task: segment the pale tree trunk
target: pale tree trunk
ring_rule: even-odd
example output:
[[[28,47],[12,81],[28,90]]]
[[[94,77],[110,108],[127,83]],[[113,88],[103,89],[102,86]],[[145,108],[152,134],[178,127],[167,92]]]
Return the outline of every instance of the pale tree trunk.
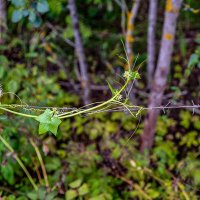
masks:
[[[148,33],[148,37],[147,35],[148,42],[147,46],[148,56],[147,70],[148,84],[148,88],[151,88],[153,77],[154,72],[155,68],[155,58],[156,54],[155,45],[155,32],[156,28],[157,14],[157,7],[158,1],[156,0],[149,0],[149,16]]]
[[[131,11],[127,13],[127,22],[126,39],[126,49],[128,58],[130,65],[131,67],[133,63],[133,53],[132,44],[134,40],[133,34],[134,30],[134,26],[137,14],[138,14],[138,12],[141,0],[135,0],[135,2],[133,4]]]
[[[89,104],[90,102],[90,93],[89,82],[88,71],[87,73],[88,68],[87,61],[86,63],[86,58],[84,49],[81,35],[79,26],[79,22],[78,17],[77,10],[75,2],[75,0],[68,0],[68,8],[69,8],[73,26],[74,31],[75,45],[75,49],[79,64],[80,70],[80,75],[81,75],[80,79],[83,91],[83,98],[84,104]]]
[[[5,0],[0,0],[0,44],[3,44],[4,42],[4,37],[6,29],[7,25],[6,27],[6,11]]]
[[[160,106],[162,102],[163,94],[166,86],[168,74],[169,72],[172,54],[173,50],[175,33],[176,31],[176,25],[179,12],[182,2],[182,0],[167,0],[166,7],[164,23],[163,30],[161,45],[159,55],[158,61],[157,68],[155,72],[154,80],[149,100],[149,108],[151,108],[155,106]],[[140,149],[143,153],[145,149],[150,150],[153,144],[154,138],[157,119],[160,110],[156,109],[149,109],[144,124],[144,132],[141,137],[141,145]]]

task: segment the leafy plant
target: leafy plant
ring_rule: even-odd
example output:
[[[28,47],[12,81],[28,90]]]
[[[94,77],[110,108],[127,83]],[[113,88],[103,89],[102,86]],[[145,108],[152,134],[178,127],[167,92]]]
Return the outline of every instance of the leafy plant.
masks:
[[[116,105],[121,106],[117,108],[125,107],[129,111],[132,116],[135,116],[130,109],[133,108],[138,108],[136,115],[136,117],[139,111],[140,113],[143,107],[128,105],[126,100],[126,102],[122,102],[122,96],[121,94],[127,86],[129,82],[139,77],[135,71],[134,73],[130,70],[124,73],[126,80],[125,84],[119,90],[113,89],[111,85],[108,83],[112,94],[112,98],[100,104],[96,103],[95,102],[96,106],[90,107],[93,104],[82,107],[78,109],[61,113],[60,114],[56,107],[52,109],[54,110],[45,109],[42,114],[38,115],[24,113],[14,110],[17,108],[23,108],[28,109],[27,105],[20,104],[11,105],[13,104],[0,104],[0,110],[6,111],[16,115],[22,116],[28,118],[32,118],[39,122],[39,134],[43,134],[49,131],[56,135],[57,135],[58,126],[61,124],[61,119],[65,119],[83,114],[89,114],[101,112],[107,109]],[[87,185],[84,185],[78,189],[78,194],[75,190],[70,190],[66,194],[66,198],[72,199],[79,195],[83,195],[87,193]],[[16,156],[15,158],[24,171],[28,177],[35,190],[39,190],[35,183],[33,179],[19,157]],[[0,138],[4,145],[12,152],[14,152],[13,148],[0,136]],[[34,146],[38,155],[40,161],[42,167],[44,162],[41,161],[41,157],[36,147],[33,142],[33,146]],[[69,186],[73,189],[74,183]],[[46,178],[46,172],[43,171]],[[35,110],[40,112],[40,110],[34,109]],[[31,107],[29,110],[32,111]],[[6,171],[3,173],[6,174]],[[3,96],[3,91],[2,94]]]
[[[10,0],[13,5],[15,8],[12,14],[12,21],[13,23],[17,23],[18,22],[24,18],[28,18],[29,22],[35,27],[39,27],[41,24],[42,20],[40,16],[40,14],[43,14],[49,11],[49,7],[48,2],[47,0],[30,1],[24,0]]]
[[[45,133],[49,131],[56,135],[58,127],[61,123],[61,119],[65,119],[71,117],[72,117],[83,114],[89,114],[101,112],[110,107],[113,107],[113,105],[117,105],[121,107],[117,108],[125,107],[130,113],[134,117],[138,115],[138,112],[141,112],[142,108],[143,107],[137,106],[128,105],[127,102],[122,102],[122,96],[121,94],[123,91],[127,86],[129,82],[139,77],[136,72],[133,73],[129,70],[127,73],[126,71],[124,77],[125,75],[126,80],[125,84],[122,86],[120,90],[113,89],[109,83],[109,87],[111,90],[112,96],[113,94],[112,98],[100,104],[93,107],[89,107],[90,105],[85,106],[82,108],[77,109],[59,114],[59,113],[56,108],[54,110],[46,109],[42,114],[38,116],[33,114],[26,114],[21,112],[15,111],[14,110],[14,109],[19,108],[24,108],[28,109],[26,105],[18,105],[0,104],[0,109],[4,111],[10,112],[10,113],[29,118],[33,118],[39,122],[40,122],[39,129],[39,133],[41,134]],[[138,111],[135,116],[132,111],[130,109],[132,108],[137,108]],[[95,104],[99,104],[97,103],[92,103]]]

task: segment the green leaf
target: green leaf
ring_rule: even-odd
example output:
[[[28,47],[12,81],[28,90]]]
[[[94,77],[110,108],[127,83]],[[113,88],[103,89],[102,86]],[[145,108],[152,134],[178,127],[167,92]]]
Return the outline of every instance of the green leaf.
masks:
[[[36,14],[32,9],[29,13],[29,20],[30,22],[34,22],[36,19]]]
[[[83,184],[78,190],[79,195],[82,196],[87,194],[88,192],[89,194],[89,189],[87,184]]]
[[[7,199],[8,200],[16,200],[16,197],[13,195],[9,195]]]
[[[26,56],[24,57],[29,58],[34,58],[38,57],[39,54],[36,52],[30,52],[24,55]]]
[[[23,16],[23,11],[21,10],[14,10],[13,14],[12,15],[12,22],[15,23],[19,22],[22,18]]]
[[[33,25],[36,29],[37,28],[41,25],[42,21],[42,19],[38,16],[36,16],[36,18],[32,23],[30,20],[32,27]]]
[[[51,12],[51,14],[55,15],[56,16],[60,14],[62,12],[63,8],[63,2],[65,2],[65,0],[61,0],[57,1],[53,0],[48,0],[49,8]]]
[[[200,130],[200,121],[199,120],[194,122],[194,127],[198,130]]]
[[[190,57],[188,65],[189,67],[193,66],[197,64],[199,60],[199,56],[196,54],[192,54]]]
[[[185,129],[189,128],[191,121],[191,113],[188,111],[181,111],[179,115],[181,120],[180,122],[180,126],[181,124]]]
[[[44,187],[40,187],[42,188],[39,188],[38,193],[38,198],[41,200],[45,199],[46,191]]]
[[[13,0],[11,1],[13,5],[17,7],[21,7],[25,5],[25,1],[23,0]]]
[[[40,0],[37,4],[37,11],[41,13],[45,13],[49,10],[49,6],[47,1],[45,0]]]
[[[111,157],[117,159],[120,158],[121,154],[122,156],[121,148],[117,146],[116,146],[112,152],[111,156],[113,156]]]
[[[74,189],[80,187],[80,186],[82,182],[83,181],[79,179],[69,184],[70,187]]]
[[[7,162],[6,166],[1,166],[1,173],[4,179],[11,185],[13,185],[15,181],[14,178],[14,171],[12,166],[8,163]]]
[[[13,79],[14,80],[10,80],[7,84],[6,86],[8,91],[11,92],[16,93],[20,87],[20,83]]]
[[[74,190],[68,190],[65,194],[65,200],[70,200],[75,199],[78,195],[78,193]]]
[[[54,200],[57,194],[57,192],[55,191],[50,193],[46,196],[47,197],[43,199],[47,200]],[[41,200],[43,200],[42,198]]]
[[[106,200],[104,196],[105,195],[98,195],[100,196],[96,196],[89,199],[90,200]]]
[[[156,189],[148,189],[148,192],[149,196],[153,198],[154,199],[159,198],[160,194]]]
[[[29,15],[29,10],[27,9],[23,9],[22,13],[23,11],[23,16],[26,17]]]
[[[5,68],[1,67],[0,70],[0,78],[1,80],[4,75],[6,71]]]
[[[28,192],[27,195],[29,199],[33,200],[37,200],[38,199],[37,195],[37,191],[30,191],[32,192]]]
[[[80,23],[80,29],[82,34],[84,38],[88,38],[92,35],[92,31],[91,30],[88,26],[81,22]]]
[[[49,131],[53,133],[55,135],[57,135],[58,126],[60,125],[61,121],[57,116],[53,115],[53,113],[50,109],[46,109],[43,113],[36,118],[36,120],[40,122],[39,127],[39,134],[43,134]]]
[[[55,157],[50,157],[52,158],[46,157],[45,161],[45,165],[47,172],[51,172],[56,170],[57,169],[61,167],[61,160],[60,162],[59,158]]]
[[[16,199],[17,200],[28,200],[28,198],[24,196],[21,196]]]

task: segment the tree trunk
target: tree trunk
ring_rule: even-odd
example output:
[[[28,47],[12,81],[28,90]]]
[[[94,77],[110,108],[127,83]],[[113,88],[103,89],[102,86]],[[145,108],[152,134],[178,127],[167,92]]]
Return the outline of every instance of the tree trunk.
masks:
[[[5,0],[0,0],[0,44],[3,44],[4,42],[4,36],[7,25],[6,27],[6,13]]]
[[[157,0],[149,0],[149,17],[148,34],[148,44],[147,48],[148,54],[147,73],[148,79],[148,88],[151,88],[153,77],[154,72],[155,68],[155,57],[156,53],[155,46],[155,32],[156,28],[157,14]]]
[[[87,74],[88,66],[86,60],[85,52],[84,49],[81,36],[77,11],[75,0],[68,0],[68,8],[69,8],[73,26],[74,31],[75,45],[75,49],[79,64],[81,77],[80,78],[83,91],[84,92],[83,97],[84,104],[89,104],[90,102],[90,96],[89,81],[88,72]]]
[[[158,61],[157,68],[155,73],[154,80],[149,100],[149,108],[151,108],[155,106],[160,106],[162,102],[162,99],[164,91],[166,86],[168,74],[169,72],[172,54],[174,44],[174,40],[176,29],[177,17],[178,19],[179,12],[182,2],[182,0],[167,0],[165,14],[165,15],[162,38]],[[150,150],[153,144],[156,125],[158,114],[159,116],[159,110],[157,109],[149,109],[144,124],[144,132],[142,136],[141,137],[141,145],[140,149],[142,153],[146,149]]]

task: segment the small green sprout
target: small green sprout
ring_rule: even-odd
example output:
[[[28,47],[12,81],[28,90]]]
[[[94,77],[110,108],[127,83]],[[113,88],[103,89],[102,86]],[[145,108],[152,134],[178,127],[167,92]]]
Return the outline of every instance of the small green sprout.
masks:
[[[123,77],[127,79],[128,80],[133,80],[140,79],[140,75],[137,71],[133,71],[130,70],[126,71],[125,70]]]
[[[108,85],[113,97],[115,97],[116,100],[121,101],[123,98],[121,94],[120,95],[119,90],[113,88],[109,82],[108,81]]]

